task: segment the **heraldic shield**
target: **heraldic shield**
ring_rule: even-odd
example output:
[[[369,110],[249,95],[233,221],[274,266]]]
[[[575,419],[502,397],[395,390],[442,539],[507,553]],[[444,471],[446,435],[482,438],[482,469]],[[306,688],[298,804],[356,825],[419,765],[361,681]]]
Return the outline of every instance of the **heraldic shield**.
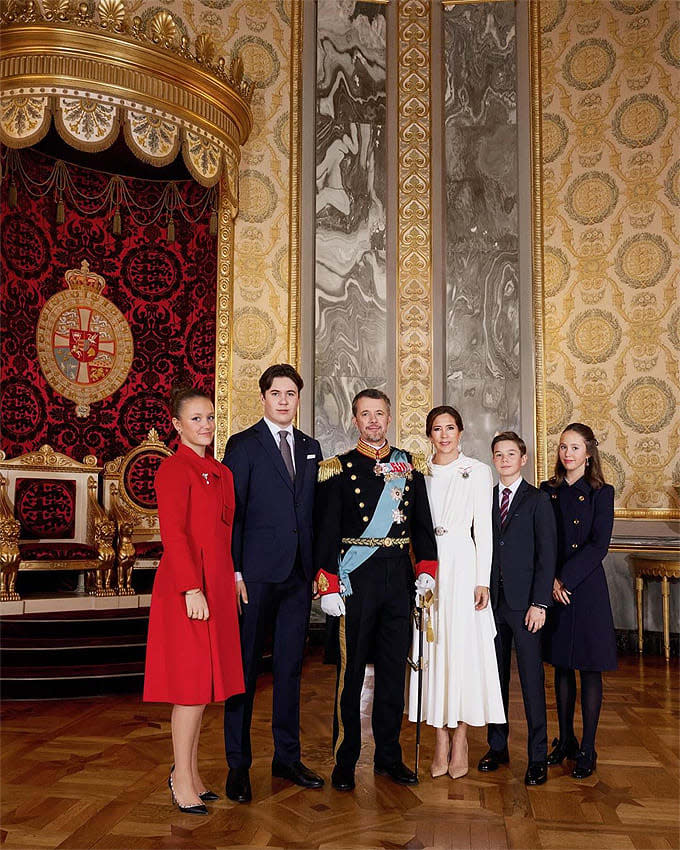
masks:
[[[105,281],[102,276],[90,271],[88,262],[84,260],[80,269],[71,269],[64,274],[67,289],[52,296],[44,305],[37,324],[37,349],[40,366],[47,381],[55,391],[76,403],[76,416],[88,417],[91,403],[107,398],[124,383],[133,361],[134,347],[130,328],[124,316],[113,303],[103,296]]]

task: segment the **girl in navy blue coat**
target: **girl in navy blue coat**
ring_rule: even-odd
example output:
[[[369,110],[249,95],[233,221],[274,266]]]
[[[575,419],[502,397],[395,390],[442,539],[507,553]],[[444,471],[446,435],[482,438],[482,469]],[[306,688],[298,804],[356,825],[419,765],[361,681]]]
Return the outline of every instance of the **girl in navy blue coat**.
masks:
[[[580,423],[572,423],[562,432],[553,478],[541,484],[541,488],[550,495],[558,532],[557,570],[553,588],[554,607],[549,611],[544,635],[546,659],[555,666],[555,686],[560,736],[553,742],[554,748],[548,757],[548,764],[560,764],[565,758],[576,759],[572,777],[581,779],[591,775],[596,764],[595,737],[602,700],[602,671],[616,669],[616,643],[608,589],[602,561],[608,552],[614,517],[614,488],[604,482],[596,440],[591,427]],[[580,745],[573,731],[576,695],[576,670],[580,671],[583,735]]]

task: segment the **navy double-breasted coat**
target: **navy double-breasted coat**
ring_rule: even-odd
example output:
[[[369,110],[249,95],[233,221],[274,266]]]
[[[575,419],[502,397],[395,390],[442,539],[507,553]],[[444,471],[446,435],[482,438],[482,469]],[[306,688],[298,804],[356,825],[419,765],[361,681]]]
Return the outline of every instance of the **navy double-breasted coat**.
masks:
[[[555,515],[558,535],[558,551],[556,575],[571,593],[570,605],[556,603],[549,609],[544,634],[546,659],[554,665],[567,668],[597,671],[613,670],[617,667],[615,633],[606,578],[602,562],[607,553],[612,533],[614,514],[614,488],[606,484],[595,490],[583,477],[570,486],[566,481],[557,487],[549,481],[541,483],[541,489],[549,494]]]

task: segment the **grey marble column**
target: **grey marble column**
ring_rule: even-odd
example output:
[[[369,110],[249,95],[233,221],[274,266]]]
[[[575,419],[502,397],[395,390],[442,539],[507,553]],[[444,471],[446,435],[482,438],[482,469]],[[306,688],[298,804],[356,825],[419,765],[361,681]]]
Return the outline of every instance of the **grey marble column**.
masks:
[[[385,139],[386,103],[386,23],[384,6],[363,2],[349,4],[340,0],[319,0],[317,13],[316,128],[315,317],[315,413],[314,431],[326,456],[348,449],[356,439],[351,423],[351,399],[358,390],[370,385],[385,390],[387,373],[386,258],[386,148]]]
[[[520,429],[520,341],[518,258],[517,78],[514,2],[493,2],[448,6],[444,12],[444,96],[446,200],[446,402],[460,410],[465,426],[463,452],[488,462],[490,441],[496,430]]]

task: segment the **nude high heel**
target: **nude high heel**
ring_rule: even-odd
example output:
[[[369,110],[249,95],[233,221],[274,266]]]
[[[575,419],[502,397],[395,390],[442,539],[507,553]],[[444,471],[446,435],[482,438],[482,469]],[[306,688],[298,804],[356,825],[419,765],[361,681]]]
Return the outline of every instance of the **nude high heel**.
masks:
[[[438,778],[447,774],[448,770],[448,764],[451,757],[452,745],[450,741],[449,748],[446,762],[442,763],[441,765],[436,763],[433,761],[431,765],[430,772],[433,779]]]
[[[450,759],[447,772],[449,776],[453,779],[461,778],[467,774],[469,770],[468,755],[468,744],[466,739],[465,746],[464,759],[459,762],[455,762]],[[451,752],[453,752],[453,744],[452,748]]]

